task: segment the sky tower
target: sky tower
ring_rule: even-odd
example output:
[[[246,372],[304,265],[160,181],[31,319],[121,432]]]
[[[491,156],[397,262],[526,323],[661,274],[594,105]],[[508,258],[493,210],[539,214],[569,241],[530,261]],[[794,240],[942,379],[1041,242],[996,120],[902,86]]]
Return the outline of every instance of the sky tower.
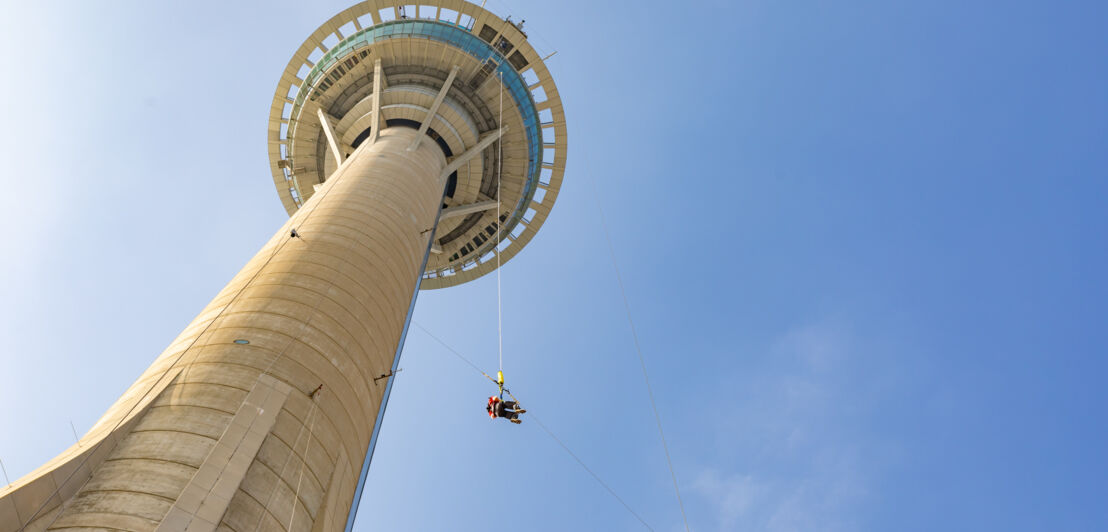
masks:
[[[538,231],[557,197],[566,158],[565,119],[557,89],[542,59],[528,42],[523,25],[461,0],[440,0],[431,5],[396,5],[382,1],[364,1],[332,17],[306,39],[281,75],[270,111],[267,137],[271,174],[290,219],[74,446],[0,492],[0,532],[76,528],[173,531],[250,530],[332,531],[349,528],[368,468],[406,332],[419,289],[447,287],[480,277],[514,256]]]

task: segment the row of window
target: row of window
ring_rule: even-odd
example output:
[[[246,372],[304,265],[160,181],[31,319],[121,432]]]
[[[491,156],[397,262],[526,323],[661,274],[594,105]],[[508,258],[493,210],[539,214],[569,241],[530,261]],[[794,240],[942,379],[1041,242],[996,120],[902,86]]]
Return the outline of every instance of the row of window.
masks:
[[[485,62],[485,67],[477,75],[486,77],[494,71],[485,72],[487,67],[495,70],[504,81],[505,87],[515,101],[523,116],[525,134],[529,147],[528,176],[533,176],[537,168],[540,137],[538,127],[539,121],[534,109],[533,99],[518,71],[506,64],[496,60],[497,53],[489,43],[452,24],[427,21],[402,20],[385,23],[359,31],[323,55],[319,62],[309,73],[302,86],[311,87],[319,76],[340,58],[344,57],[350,50],[361,48],[385,38],[410,37],[426,38],[448,43]],[[302,105],[304,90],[297,95],[294,111]],[[527,179],[525,194],[533,187],[532,179]]]
[[[457,252],[449,258],[449,262],[452,262],[471,253],[479,246],[488,241],[491,237],[495,236],[496,232],[499,228],[499,223],[495,221],[486,226],[483,232],[479,233],[468,243]],[[504,222],[509,214],[505,213],[500,215],[499,219],[500,223]]]
[[[363,50],[350,54],[325,77],[311,94],[308,99],[314,101],[355,66],[368,56],[370,52],[364,49]]]
[[[471,82],[478,86],[488,77],[497,73],[509,95],[514,99],[523,118],[524,134],[528,144],[528,165],[523,194],[528,197],[534,189],[539,168],[541,143],[539,127],[540,123],[532,95],[519,71],[528,64],[518,50],[509,55],[507,62],[502,61],[503,55],[511,52],[514,45],[505,39],[500,39],[498,52],[491,41],[497,33],[488,36],[484,26],[480,37],[451,23],[414,20],[396,20],[361,30],[326,52],[305,77],[301,87],[312,87],[323,73],[327,75],[311,93],[313,100],[339,80],[357,62],[347,65],[348,61],[360,61],[369,54],[368,49],[350,53],[384,39],[395,38],[425,38],[449,44],[484,62],[483,67]],[[296,116],[298,108],[302,106],[307,90],[300,90],[295,99],[291,116]],[[470,253],[488,239],[467,244],[465,254]],[[343,63],[328,71],[340,58]],[[514,216],[511,226],[519,220]]]

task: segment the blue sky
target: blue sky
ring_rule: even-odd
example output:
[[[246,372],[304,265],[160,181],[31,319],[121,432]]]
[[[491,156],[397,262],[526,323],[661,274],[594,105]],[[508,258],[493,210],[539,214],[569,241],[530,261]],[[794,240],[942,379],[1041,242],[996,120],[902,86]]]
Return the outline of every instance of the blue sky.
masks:
[[[525,19],[534,41],[547,51],[568,115],[570,152],[562,195],[541,234],[503,269],[506,372],[515,394],[658,531],[680,530],[682,525],[598,216],[604,208],[693,530],[1108,530],[1105,361],[1108,162],[1108,8],[1097,2],[711,2],[702,4],[490,1],[492,10]],[[348,3],[337,1],[161,4],[40,2],[6,6],[0,29],[4,127],[0,129],[5,228],[0,267],[0,458],[14,481],[73,442],[70,420],[82,434],[276,229],[285,217],[266,169],[265,120],[278,74],[305,36]],[[642,527],[534,424],[491,423],[482,411],[488,383],[415,327],[408,340],[360,513],[358,530],[636,530]],[[496,368],[496,280],[490,276],[459,288],[421,293],[415,320],[489,371]]]

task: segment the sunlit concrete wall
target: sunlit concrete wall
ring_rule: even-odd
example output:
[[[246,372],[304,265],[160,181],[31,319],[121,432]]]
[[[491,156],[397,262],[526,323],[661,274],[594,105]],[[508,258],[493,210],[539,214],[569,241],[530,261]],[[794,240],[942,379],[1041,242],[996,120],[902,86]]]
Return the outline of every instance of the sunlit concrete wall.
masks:
[[[375,144],[362,146],[246,265],[78,444],[0,493],[0,532],[25,529],[104,528],[131,530],[339,530],[344,524],[386,386],[372,380],[391,367],[428,245],[444,187],[439,176],[447,161],[434,142],[423,142],[415,152],[406,150],[416,132],[405,128],[384,129]],[[303,238],[289,237],[293,227]]]

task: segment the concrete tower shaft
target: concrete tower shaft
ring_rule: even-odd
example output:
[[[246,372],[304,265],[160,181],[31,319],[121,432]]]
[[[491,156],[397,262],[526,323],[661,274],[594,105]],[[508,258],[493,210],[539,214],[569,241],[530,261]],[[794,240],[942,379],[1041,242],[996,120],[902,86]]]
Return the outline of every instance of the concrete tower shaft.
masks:
[[[447,161],[432,142],[408,152],[416,130],[397,128],[384,131],[375,144],[362,146],[318,193],[301,208],[231,281],[75,447],[17,483],[0,498],[9,499],[16,516],[0,514],[1,530],[14,530],[13,524],[32,524],[30,529],[84,527],[130,530],[211,530],[222,521],[234,530],[284,530],[294,518],[292,530],[312,530],[313,521],[331,523],[334,530],[344,525],[386,386],[372,379],[391,368],[427,250],[430,228],[434,225],[444,184],[440,177]],[[322,383],[323,389],[313,398],[308,395]],[[289,237],[294,227],[302,238]],[[69,501],[58,516],[61,501]]]
[[[543,223],[558,193],[565,161],[565,122],[555,85],[519,26],[462,0],[443,0],[436,5],[404,6],[365,1],[337,15],[309,37],[282,74],[270,114],[269,150],[274,181],[291,218],[138,379],[78,443],[48,463],[0,492],[0,532],[77,529],[154,531],[269,530],[332,531],[350,527],[393,380],[374,380],[396,367],[418,289],[455,285],[487,273],[517,253]]]

